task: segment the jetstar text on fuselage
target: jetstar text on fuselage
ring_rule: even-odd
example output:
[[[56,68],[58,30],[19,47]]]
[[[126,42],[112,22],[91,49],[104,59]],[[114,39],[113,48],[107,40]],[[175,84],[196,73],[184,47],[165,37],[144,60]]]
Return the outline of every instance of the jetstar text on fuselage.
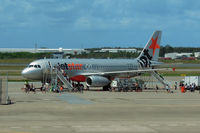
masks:
[[[82,70],[83,66],[83,64],[76,64],[72,62],[71,64],[67,64],[67,63],[62,64],[58,63],[58,65],[61,69],[68,70]]]

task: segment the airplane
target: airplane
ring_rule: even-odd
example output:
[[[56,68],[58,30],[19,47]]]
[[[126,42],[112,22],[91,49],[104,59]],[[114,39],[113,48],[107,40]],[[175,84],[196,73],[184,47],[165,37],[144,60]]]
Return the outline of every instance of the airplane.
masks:
[[[59,67],[66,72],[67,76],[73,81],[82,82],[86,82],[86,85],[90,87],[104,87],[104,89],[108,88],[111,82],[114,78],[121,77],[133,77],[141,74],[142,73],[160,70],[156,67],[159,67],[162,63],[158,61],[159,54],[160,48],[161,36],[162,32],[160,31],[155,31],[138,57],[134,59],[42,59],[31,62],[21,73],[23,77],[27,79],[34,80],[38,80],[43,81],[43,75],[49,73],[49,71],[46,71],[54,67]]]

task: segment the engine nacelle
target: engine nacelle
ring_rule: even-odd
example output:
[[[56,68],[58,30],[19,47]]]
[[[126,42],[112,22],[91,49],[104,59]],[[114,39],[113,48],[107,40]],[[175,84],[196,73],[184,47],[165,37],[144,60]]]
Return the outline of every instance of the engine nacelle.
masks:
[[[107,85],[111,82],[108,78],[101,76],[90,76],[86,79],[86,83],[88,86],[95,87],[102,87]]]

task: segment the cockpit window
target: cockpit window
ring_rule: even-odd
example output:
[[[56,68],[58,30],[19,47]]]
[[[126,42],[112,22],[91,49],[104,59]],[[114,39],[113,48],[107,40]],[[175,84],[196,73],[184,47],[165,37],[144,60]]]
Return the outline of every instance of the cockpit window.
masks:
[[[27,67],[31,68],[33,67],[36,68],[41,68],[41,66],[39,65],[30,65]]]
[[[31,67],[33,67],[33,65],[29,65],[29,69]]]

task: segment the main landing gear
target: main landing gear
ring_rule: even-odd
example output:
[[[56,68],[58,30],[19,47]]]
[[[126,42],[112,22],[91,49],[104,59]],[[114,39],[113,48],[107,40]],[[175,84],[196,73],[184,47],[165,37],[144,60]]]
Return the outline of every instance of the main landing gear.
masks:
[[[103,91],[109,91],[111,88],[110,84],[108,85],[103,87]]]

